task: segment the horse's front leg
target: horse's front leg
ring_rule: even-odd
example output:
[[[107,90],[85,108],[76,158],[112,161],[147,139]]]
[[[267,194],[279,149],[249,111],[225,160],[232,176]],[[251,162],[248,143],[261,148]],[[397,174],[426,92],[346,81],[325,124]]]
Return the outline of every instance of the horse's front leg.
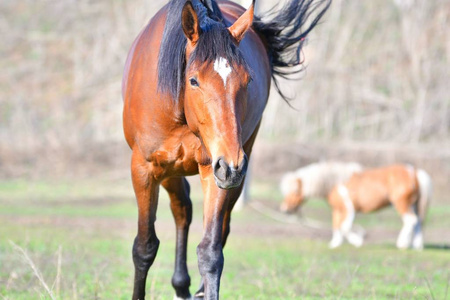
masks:
[[[230,231],[230,227],[231,213],[234,206],[238,200],[244,186],[245,182],[243,180],[242,185],[234,189],[230,190],[229,189],[227,197],[228,199],[228,204],[223,218],[222,231],[222,248],[224,248]],[[202,281],[198,290],[195,295],[195,299],[202,299],[205,293],[204,288],[204,282]]]
[[[133,300],[141,299],[145,299],[145,289],[147,274],[150,267],[153,263],[156,256],[159,245],[159,241],[156,235],[154,224],[156,217],[158,199],[159,185],[153,178],[151,171],[151,167],[147,160],[143,157],[139,151],[133,151],[131,167],[132,175],[132,180],[138,206],[138,232],[133,245],[133,260],[135,268]]]
[[[175,299],[190,299],[191,297],[189,290],[190,282],[190,278],[187,267],[187,245],[189,228],[192,218],[192,204],[189,195],[190,189],[189,184],[184,177],[175,177],[167,179],[162,182],[163,187],[167,190],[170,198],[170,204],[176,225],[176,247],[175,270],[172,279],[172,284],[176,293]]]
[[[219,299],[219,294],[220,280],[223,268],[224,260],[222,249],[223,235],[223,222],[229,203],[229,191],[218,188],[215,183],[211,166],[203,166],[199,169],[203,191],[205,196],[204,203],[204,234],[202,240],[197,248],[198,264],[204,287],[204,295],[195,295],[198,297],[204,296],[204,299]]]

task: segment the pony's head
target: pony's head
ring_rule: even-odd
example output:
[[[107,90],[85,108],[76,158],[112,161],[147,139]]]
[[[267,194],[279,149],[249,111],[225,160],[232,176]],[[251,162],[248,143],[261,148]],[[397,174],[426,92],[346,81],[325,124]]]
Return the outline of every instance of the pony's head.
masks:
[[[188,126],[200,139],[208,157],[203,163],[211,164],[217,186],[224,189],[234,188],[240,185],[246,172],[248,164],[248,159],[243,149],[241,134],[241,125],[246,115],[247,95],[248,86],[251,81],[250,72],[238,47],[246,32],[250,28],[253,18],[253,5],[231,26],[227,27],[221,22],[214,20],[208,16],[206,7],[199,1],[193,5],[191,1],[187,1],[183,8],[181,16],[183,32],[187,40],[186,49],[186,64],[184,89],[181,94],[184,101],[184,110]]]
[[[296,211],[300,206],[304,200],[302,180],[295,175],[295,173],[288,173],[282,178],[281,183],[281,189],[284,199],[280,207],[280,211],[287,213],[292,213]]]

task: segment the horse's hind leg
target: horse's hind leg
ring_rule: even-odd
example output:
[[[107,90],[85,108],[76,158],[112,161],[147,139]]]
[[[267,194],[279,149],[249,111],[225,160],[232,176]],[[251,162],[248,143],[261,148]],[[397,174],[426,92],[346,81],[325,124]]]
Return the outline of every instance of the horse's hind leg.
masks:
[[[157,204],[158,200],[159,184],[154,181],[150,173],[151,169],[147,162],[139,152],[133,151],[131,167],[132,175],[132,180],[138,206],[138,232],[133,245],[133,258],[135,269],[133,300],[141,299],[145,299],[145,287],[148,270],[153,263],[156,256],[159,245],[159,241],[156,235],[154,224],[156,217]]]
[[[419,205],[418,199],[414,204],[413,207],[414,212],[417,217],[417,222],[415,226],[414,225],[412,241],[411,245],[413,249],[420,250],[424,249],[423,248],[423,242],[422,225],[422,221],[419,215],[419,209],[418,205]]]
[[[405,249],[410,247],[412,243],[413,234],[414,228],[416,225],[418,221],[418,220],[417,216],[411,211],[409,211],[401,215],[402,216],[403,226],[399,234],[396,244],[397,248],[401,249]]]
[[[167,190],[170,198],[170,204],[176,225],[176,247],[175,270],[172,279],[172,284],[176,293],[176,299],[190,299],[191,296],[189,291],[190,281],[190,277],[188,273],[186,261],[187,261],[187,244],[189,228],[192,218],[192,204],[189,195],[190,189],[189,184],[184,177],[168,178],[162,182],[163,187]]]
[[[413,249],[422,250],[423,248],[423,243],[422,224],[420,220],[419,220],[414,228],[414,230],[412,242],[412,247]]]
[[[406,201],[403,199],[399,199],[396,201],[394,201],[394,205],[401,216],[403,222],[403,226],[401,230],[397,239],[396,246],[400,249],[404,249],[409,248],[412,244],[413,236],[415,227],[419,224],[419,220],[414,210],[414,208],[410,205],[410,201]]]
[[[333,249],[338,247],[342,245],[344,238],[343,234],[341,230],[341,225],[343,221],[343,215],[341,211],[337,208],[333,208],[332,215],[333,232],[331,241],[329,243],[329,248]]]

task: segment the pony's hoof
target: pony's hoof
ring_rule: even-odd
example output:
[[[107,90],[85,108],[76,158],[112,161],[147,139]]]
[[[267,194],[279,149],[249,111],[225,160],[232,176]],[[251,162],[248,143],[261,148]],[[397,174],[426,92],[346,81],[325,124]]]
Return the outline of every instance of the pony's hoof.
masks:
[[[397,248],[401,250],[405,250],[409,248],[410,244],[409,246],[409,243],[404,242],[400,241],[402,242],[397,242],[396,245]]]
[[[424,245],[423,244],[421,245],[414,245],[413,244],[412,249],[419,251],[422,251],[424,249]]]
[[[363,244],[362,240],[360,241],[359,241],[352,243],[353,246],[357,248],[360,248]]]
[[[335,249],[341,246],[342,244],[342,242],[337,242],[331,241],[328,245],[329,249]]]
[[[357,233],[351,232],[347,235],[347,239],[349,243],[358,248],[362,246],[364,241],[363,237]]]
[[[412,243],[412,248],[416,250],[423,250],[424,246],[422,234],[420,233],[414,236]]]
[[[203,291],[201,291],[197,292],[194,296],[194,300],[203,300],[205,295]]]

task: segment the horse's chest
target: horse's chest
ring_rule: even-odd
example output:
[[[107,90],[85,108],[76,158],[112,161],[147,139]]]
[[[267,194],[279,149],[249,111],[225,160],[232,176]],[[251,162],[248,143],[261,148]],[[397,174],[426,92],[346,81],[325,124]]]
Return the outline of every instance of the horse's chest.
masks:
[[[167,177],[176,176],[184,176],[198,174],[198,164],[196,160],[196,153],[199,151],[200,145],[199,141],[191,136],[187,137],[183,137],[174,139],[169,139],[162,144],[158,149],[147,156],[147,159],[150,164],[152,176],[157,180],[161,180]]]

